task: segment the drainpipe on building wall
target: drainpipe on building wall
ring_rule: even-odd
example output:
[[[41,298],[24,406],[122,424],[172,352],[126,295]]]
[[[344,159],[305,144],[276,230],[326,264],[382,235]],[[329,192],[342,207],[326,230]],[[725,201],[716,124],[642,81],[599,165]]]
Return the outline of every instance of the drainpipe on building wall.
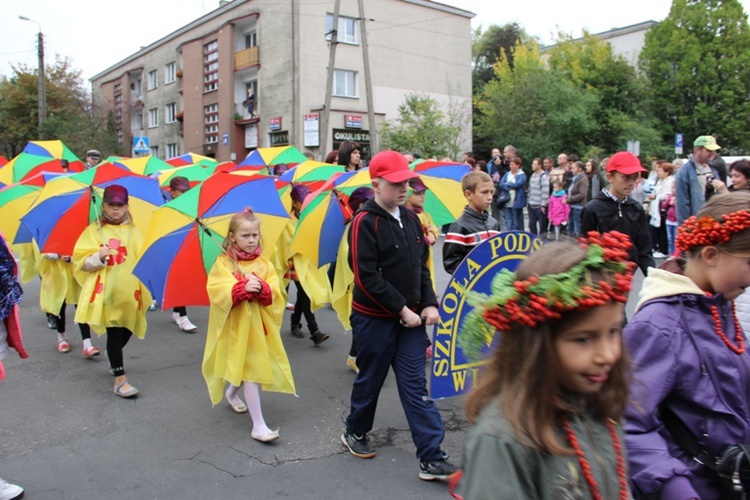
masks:
[[[328,130],[330,119],[330,109],[336,49],[338,43],[337,36],[337,32],[339,16],[340,0],[336,0],[334,10],[333,21],[331,35],[329,58],[325,96],[325,102],[321,118],[320,127],[320,140],[319,161],[325,161],[328,136]]]
[[[369,129],[371,148],[371,154],[373,155],[379,152],[379,144],[375,120],[375,116],[372,91],[372,83],[370,69],[369,53],[366,29],[366,20],[364,10],[363,0],[359,0],[359,13],[361,25],[362,45],[364,69],[365,76],[366,94],[368,113]]]

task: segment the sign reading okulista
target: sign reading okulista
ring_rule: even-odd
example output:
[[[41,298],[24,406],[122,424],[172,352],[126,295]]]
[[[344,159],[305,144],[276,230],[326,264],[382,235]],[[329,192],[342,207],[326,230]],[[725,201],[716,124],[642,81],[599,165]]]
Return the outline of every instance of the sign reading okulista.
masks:
[[[370,135],[368,130],[358,131],[349,130],[343,129],[333,129],[333,140],[337,142],[346,141],[352,141],[362,143],[370,143]]]
[[[434,342],[430,381],[430,396],[435,400],[462,394],[470,390],[477,381],[479,370],[487,361],[468,361],[457,343],[459,332],[466,317],[474,309],[467,301],[468,294],[475,292],[489,294],[492,280],[501,269],[515,270],[523,260],[542,246],[543,241],[531,233],[515,231],[501,233],[479,244],[472,250],[455,271],[443,295],[439,311],[440,319],[434,330]],[[488,353],[490,349],[490,342],[483,352]],[[493,333],[488,324],[488,334]]]

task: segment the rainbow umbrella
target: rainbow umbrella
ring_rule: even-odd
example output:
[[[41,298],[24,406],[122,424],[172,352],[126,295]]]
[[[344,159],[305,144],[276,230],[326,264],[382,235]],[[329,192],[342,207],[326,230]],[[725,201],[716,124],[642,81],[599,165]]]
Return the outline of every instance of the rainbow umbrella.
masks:
[[[161,171],[172,169],[175,167],[154,156],[149,155],[141,157],[116,159],[112,162],[114,165],[123,167],[134,173],[144,176],[148,176]]]
[[[62,173],[63,171],[59,160],[63,159],[68,161],[69,170],[75,172],[83,171],[84,167],[83,163],[60,140],[51,140],[49,141],[29,141],[23,151],[11,160],[0,169],[0,183],[7,185],[19,182],[24,179],[44,171]]]
[[[247,167],[263,167],[274,166],[280,164],[286,164],[291,167],[302,162],[308,161],[308,158],[294,146],[281,146],[277,147],[259,148],[250,152],[245,159],[238,164],[238,168]]]
[[[0,155],[0,167],[1,167],[8,163],[8,159],[6,158],[2,155]]]
[[[464,164],[429,160],[413,163],[409,166],[418,174],[428,189],[425,196],[424,210],[432,216],[434,222],[438,227],[455,221],[461,214],[466,206],[466,202],[461,187],[461,178],[470,171],[470,167]]]
[[[338,252],[341,239],[345,232],[346,223],[350,220],[353,214],[348,204],[349,195],[356,189],[360,187],[369,187],[371,183],[368,169],[363,169],[356,171],[339,173],[324,183],[322,187],[311,196],[303,207],[290,246],[290,250],[301,254],[307,257],[318,267],[335,261]]]
[[[295,184],[306,184],[313,192],[321,188],[325,182],[332,178],[336,174],[346,172],[343,166],[329,164],[312,160],[307,160],[288,170],[279,176],[281,180]]]
[[[129,192],[129,208],[134,224],[146,228],[155,209],[165,202],[156,179],[140,176],[109,163],[102,163],[96,167],[79,173],[54,178],[48,181],[33,204],[22,218],[21,222],[37,242],[42,253],[56,253],[66,255],[72,255],[76,241],[90,223],[97,219],[101,211],[101,199],[104,188],[113,184],[123,185]],[[17,238],[15,243],[23,243]]]
[[[27,233],[20,237],[19,241],[26,242],[31,242],[31,235],[21,224],[20,220],[27,212],[36,200],[42,190],[42,186],[34,182],[29,183],[23,182],[10,185],[0,189],[0,230],[4,235],[8,242],[15,242],[19,231]]]
[[[216,166],[212,167],[198,164],[184,167],[176,167],[161,171],[157,176],[160,185],[163,189],[168,190],[171,179],[180,176],[187,178],[191,187],[193,187],[206,179],[214,173]]]
[[[264,255],[269,256],[274,252],[276,243],[288,221],[289,215],[280,202],[273,177],[263,176],[238,176],[225,173],[216,173],[194,188],[156,210],[146,234],[143,252],[133,272],[146,286],[164,309],[177,306],[198,305],[210,305],[206,290],[207,277],[218,255],[222,253],[222,243],[227,233],[231,217],[251,205],[253,210],[261,221],[262,242]]]
[[[206,166],[216,166],[218,162],[215,159],[194,153],[188,153],[165,160],[170,166],[177,167],[198,164]]]

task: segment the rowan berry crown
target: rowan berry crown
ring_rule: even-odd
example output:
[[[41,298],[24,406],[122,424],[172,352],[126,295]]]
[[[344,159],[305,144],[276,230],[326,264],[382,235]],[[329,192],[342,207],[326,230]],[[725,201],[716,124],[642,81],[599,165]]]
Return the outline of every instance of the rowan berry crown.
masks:
[[[479,359],[483,348],[490,344],[495,330],[506,333],[514,325],[533,328],[548,321],[560,319],[565,312],[582,311],[605,304],[609,301],[626,302],[635,265],[629,261],[628,250],[632,245],[627,235],[614,231],[602,234],[592,231],[579,239],[580,245],[587,250],[585,256],[579,263],[562,273],[532,276],[525,280],[517,279],[516,273],[505,269],[499,272],[493,280],[490,295],[476,294],[469,295],[469,303],[475,307],[468,317],[459,335],[459,344],[468,358]]]
[[[727,243],[733,235],[746,229],[750,228],[750,210],[745,209],[721,216],[721,221],[707,215],[700,218],[693,216],[689,218],[679,228],[675,246],[682,252],[687,252],[695,248],[703,246],[715,246]]]

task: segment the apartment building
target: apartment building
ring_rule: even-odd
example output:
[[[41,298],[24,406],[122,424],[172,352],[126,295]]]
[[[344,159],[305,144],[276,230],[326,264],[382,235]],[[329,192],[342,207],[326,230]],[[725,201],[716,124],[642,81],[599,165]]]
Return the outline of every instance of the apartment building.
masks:
[[[398,118],[397,108],[411,92],[426,95],[438,101],[444,109],[463,110],[463,151],[471,148],[471,12],[428,0],[363,0],[365,15],[360,15],[358,0],[340,0],[337,36],[327,127],[324,113],[333,23],[336,0],[236,0],[220,2],[219,7],[91,78],[95,108],[111,111],[124,152],[130,150],[134,137],[148,137],[150,153],[163,159],[191,152],[223,160],[241,161],[253,148],[292,145],[321,159],[344,140],[354,140],[363,144],[366,158],[376,147],[376,130],[384,121]],[[243,104],[250,87],[255,95],[254,117]],[[368,109],[365,59],[369,61],[372,110]],[[362,27],[366,29],[367,44],[363,44]]]

